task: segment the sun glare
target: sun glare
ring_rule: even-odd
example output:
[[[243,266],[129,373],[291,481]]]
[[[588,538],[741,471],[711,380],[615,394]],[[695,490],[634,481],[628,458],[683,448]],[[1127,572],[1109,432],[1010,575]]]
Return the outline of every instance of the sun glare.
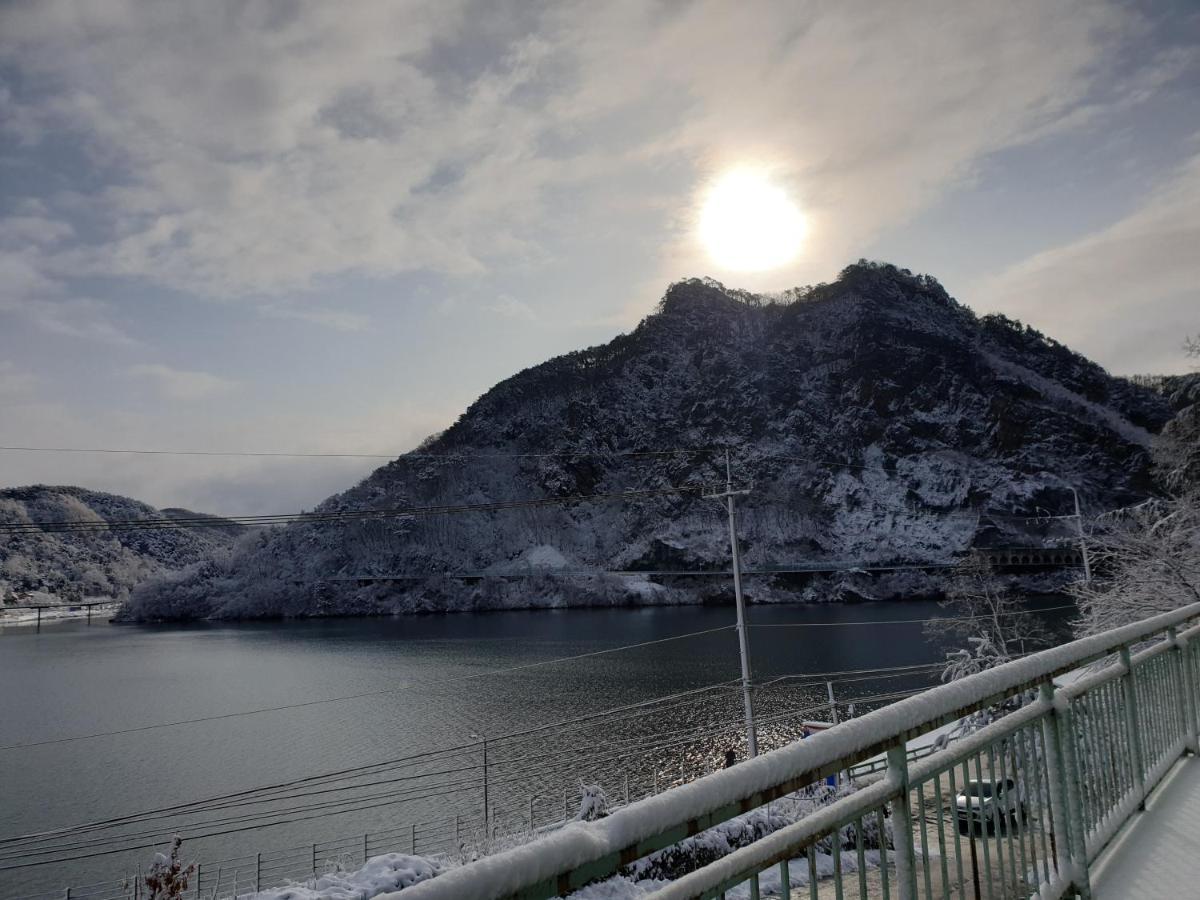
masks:
[[[748,169],[738,169],[725,174],[712,185],[704,202],[699,221],[699,237],[715,263],[725,269],[739,271],[763,271],[779,267],[789,262],[797,255],[806,231],[806,222],[800,211],[783,190],[762,174]]]

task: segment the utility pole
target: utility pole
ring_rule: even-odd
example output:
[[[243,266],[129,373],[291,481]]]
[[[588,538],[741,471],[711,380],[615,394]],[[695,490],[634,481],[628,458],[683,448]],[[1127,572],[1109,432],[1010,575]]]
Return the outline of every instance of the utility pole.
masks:
[[[1071,487],[1074,500],[1074,516],[1078,540],[1084,569],[1085,579],[1085,583],[1090,583],[1092,576],[1089,557],[1083,529],[1081,511],[1078,494],[1075,488]]]
[[[757,739],[753,713],[750,659],[741,577],[739,541],[737,535],[735,499],[737,495],[749,495],[749,489],[734,490],[732,483],[730,455],[727,448],[725,454],[726,479],[725,492],[704,496],[709,499],[722,499],[726,502],[730,540],[741,667],[745,722],[747,735],[749,758],[757,757]]]

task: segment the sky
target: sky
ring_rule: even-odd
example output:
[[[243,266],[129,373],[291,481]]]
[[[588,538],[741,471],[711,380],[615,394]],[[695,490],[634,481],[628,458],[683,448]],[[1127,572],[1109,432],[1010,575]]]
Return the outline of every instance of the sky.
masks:
[[[533,2],[529,0],[390,2],[11,0],[0,7],[0,445],[13,446],[398,454],[452,423],[467,405],[502,378],[561,353],[604,342],[636,325],[675,279],[708,274],[731,286],[765,292],[830,280],[848,263],[865,256],[933,275],[977,313],[999,311],[1032,324],[1119,374],[1186,372],[1183,338],[1200,330],[1200,5],[1044,0],[913,2]],[[227,515],[296,511],[356,482],[377,460],[135,456],[0,451],[0,484],[76,484]],[[748,167],[765,174],[803,213],[806,235],[795,259],[764,272],[725,271],[696,236],[702,201],[723,173]]]

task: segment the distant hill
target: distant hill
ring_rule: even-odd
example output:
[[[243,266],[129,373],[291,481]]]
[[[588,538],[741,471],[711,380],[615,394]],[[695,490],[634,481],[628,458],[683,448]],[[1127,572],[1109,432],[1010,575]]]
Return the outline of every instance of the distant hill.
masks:
[[[0,534],[0,600],[11,602],[57,602],[89,597],[126,598],[133,587],[148,577],[169,573],[210,558],[227,549],[247,529],[235,526],[219,528],[133,531],[95,531],[83,533],[50,533]],[[125,520],[195,517],[199,514],[180,509],[158,509],[130,498],[76,487],[39,485],[0,490],[0,522],[21,522]]]
[[[1001,316],[978,317],[931,278],[886,265],[862,262],[846,269],[836,282],[765,298],[697,278],[672,285],[657,309],[632,332],[600,346],[562,356],[508,378],[475,402],[453,427],[319,506],[321,512],[468,504],[712,484],[724,479],[722,454],[673,452],[690,448],[731,448],[736,480],[754,487],[741,505],[741,532],[749,568],[795,563],[853,566],[948,562],[971,547],[1035,546],[1064,533],[1063,523],[1029,518],[1071,512],[1073,486],[1091,511],[1140,500],[1152,489],[1148,445],[1173,413],[1163,394],[1121,379],[1041,333]],[[228,559],[138,589],[126,613],[131,617],[264,616],[625,603],[688,602],[729,592],[726,579],[684,581],[647,577],[552,578],[553,569],[666,570],[728,567],[728,543],[720,507],[693,494],[421,518],[299,525],[261,532]],[[833,599],[846,589],[863,596],[900,596],[931,585],[928,577],[910,571],[871,579],[851,574],[832,579],[754,578],[748,587],[754,600]],[[455,579],[446,573],[542,573],[531,579]],[[397,574],[393,582],[348,579]]]

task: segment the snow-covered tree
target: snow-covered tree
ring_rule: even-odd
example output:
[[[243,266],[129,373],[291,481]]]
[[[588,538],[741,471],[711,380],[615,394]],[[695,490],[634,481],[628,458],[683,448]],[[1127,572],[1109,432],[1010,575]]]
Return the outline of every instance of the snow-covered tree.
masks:
[[[954,570],[941,605],[952,615],[931,619],[926,626],[927,635],[960,644],[948,652],[941,679],[950,681],[992,668],[1049,643],[1049,634],[1037,617],[1025,608],[1021,597],[1003,586],[986,556],[974,551]]]
[[[1072,587],[1082,613],[1076,629],[1083,634],[1093,634],[1200,601],[1200,388],[1194,376],[1186,376],[1179,392],[1179,413],[1163,430],[1153,449],[1154,471],[1164,495],[1102,516],[1092,523],[1089,547],[1093,562],[1094,580]],[[1187,340],[1186,349],[1190,356],[1200,357],[1200,337]]]
[[[609,812],[609,801],[602,787],[596,784],[591,785],[581,782],[580,786],[581,794],[580,807],[574,819],[580,821],[593,821],[607,816]]]
[[[1024,607],[1021,597],[1003,586],[986,556],[974,551],[956,569],[948,584],[946,598],[940,605],[951,612],[950,616],[931,619],[925,626],[927,636],[960,645],[945,653],[942,680],[947,682],[957,680],[996,667],[1022,655],[1042,648],[1050,643],[1050,635],[1038,618]],[[1028,697],[1015,697],[994,708],[981,710],[966,717],[947,735],[947,740],[968,734],[1024,704]]]
[[[1077,628],[1083,634],[1091,634],[1117,627],[1200,601],[1200,487],[1192,487],[1175,497],[1150,500],[1136,506],[1105,515],[1093,524],[1089,544],[1095,576],[1091,582],[1076,584],[1072,590],[1079,603],[1081,615]]]
[[[175,835],[169,855],[158,852],[149,871],[144,877],[148,900],[182,900],[188,888],[189,879],[195,870],[195,863],[184,865],[178,856],[183,839]]]

